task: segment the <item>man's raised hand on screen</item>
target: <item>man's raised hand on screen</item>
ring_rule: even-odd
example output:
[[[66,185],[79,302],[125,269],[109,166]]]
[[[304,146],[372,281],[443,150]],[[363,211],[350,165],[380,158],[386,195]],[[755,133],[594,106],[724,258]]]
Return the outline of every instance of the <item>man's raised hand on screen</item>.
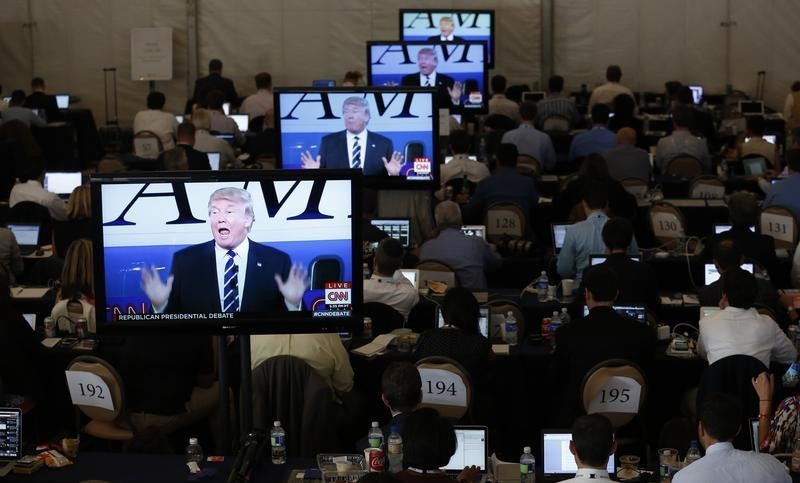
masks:
[[[287,304],[298,309],[302,302],[302,297],[309,284],[307,280],[308,274],[307,270],[300,264],[293,264],[285,281],[281,278],[280,274],[276,273],[275,278],[276,283]]]
[[[146,266],[142,268],[141,282],[140,285],[147,297],[150,301],[154,311],[159,312],[165,308],[169,298],[175,276],[171,275],[167,278],[166,284],[162,282],[155,266],[149,268]]]
[[[402,167],[404,163],[404,158],[400,152],[394,151],[389,160],[385,157],[382,158],[385,168],[390,176],[398,176]]]
[[[304,169],[316,169],[320,168],[321,157],[318,154],[315,159],[309,151],[304,151],[306,152],[301,153],[301,164]]]
[[[459,81],[455,81],[453,87],[447,87],[448,93],[451,99],[454,104],[459,104],[460,102],[463,91],[463,84]]]

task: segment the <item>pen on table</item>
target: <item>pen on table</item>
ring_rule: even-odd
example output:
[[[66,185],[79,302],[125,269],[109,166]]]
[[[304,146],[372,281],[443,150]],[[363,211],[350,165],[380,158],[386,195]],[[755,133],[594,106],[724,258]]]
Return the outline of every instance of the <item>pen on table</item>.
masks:
[[[17,292],[15,293],[18,295],[22,294],[24,289],[25,288],[19,288]]]

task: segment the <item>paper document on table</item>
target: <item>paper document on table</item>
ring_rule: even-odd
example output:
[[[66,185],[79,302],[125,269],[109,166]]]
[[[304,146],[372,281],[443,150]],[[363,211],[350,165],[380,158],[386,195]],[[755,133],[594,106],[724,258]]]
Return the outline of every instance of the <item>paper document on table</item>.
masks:
[[[383,334],[378,336],[371,342],[365,345],[351,351],[356,354],[368,357],[376,355],[379,353],[383,352],[396,336],[392,334]]]
[[[495,354],[500,355],[508,355],[509,353],[510,346],[507,344],[492,344],[492,349]]]
[[[57,337],[53,337],[51,338],[46,338],[41,341],[42,345],[48,348],[52,348],[62,340],[62,338]]]
[[[25,288],[11,288],[11,294],[13,298],[41,298],[49,291],[49,287],[38,287],[34,288],[29,287]]]

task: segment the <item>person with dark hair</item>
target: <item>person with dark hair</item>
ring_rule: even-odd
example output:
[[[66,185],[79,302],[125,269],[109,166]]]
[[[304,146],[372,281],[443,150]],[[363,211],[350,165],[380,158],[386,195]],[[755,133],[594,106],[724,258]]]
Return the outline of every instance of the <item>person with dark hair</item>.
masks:
[[[133,130],[135,135],[143,131],[149,131],[158,136],[162,144],[162,151],[166,151],[175,147],[175,135],[178,124],[175,116],[168,112],[163,111],[166,100],[164,93],[153,91],[147,95],[147,109],[140,111],[135,115],[133,123]]]
[[[198,78],[195,82],[192,98],[187,105],[186,113],[192,112],[192,104],[204,104],[208,93],[213,90],[218,90],[222,92],[224,97],[224,101],[232,103],[232,107],[238,106],[239,102],[239,97],[234,86],[233,81],[222,76],[222,71],[223,65],[221,60],[217,59],[210,59],[208,69],[210,74],[206,77]]]
[[[593,106],[591,111],[592,125],[591,129],[575,136],[570,144],[569,155],[569,160],[574,160],[585,157],[591,154],[598,154],[614,147],[616,140],[615,134],[607,128],[609,116],[609,108],[604,104],[598,104]]]
[[[700,320],[697,353],[711,364],[727,356],[740,354],[753,356],[769,368],[770,360],[785,364],[789,364],[797,358],[797,352],[793,344],[770,316],[760,314],[753,306],[757,298],[758,286],[754,275],[734,265],[727,269],[721,277],[722,283],[722,296],[719,302],[720,311]]]
[[[569,120],[569,127],[572,128],[580,124],[582,120],[573,100],[563,95],[564,79],[561,75],[552,75],[548,81],[548,92],[546,97],[537,103],[538,114],[536,120],[536,126],[541,127],[547,118],[553,116],[559,116]]]
[[[25,97],[24,91],[20,90],[14,90],[11,94],[7,109],[0,112],[0,119],[3,123],[7,123],[11,121],[19,121],[27,126],[46,127],[46,122],[29,108],[24,107]]]
[[[589,479],[609,480],[607,471],[608,459],[614,455],[617,445],[614,439],[613,427],[609,419],[601,414],[591,414],[577,418],[572,427],[572,437],[569,448],[575,459],[578,470],[575,477],[564,481],[563,483],[577,483]]]
[[[380,428],[388,438],[392,427],[396,426],[400,434],[405,439],[404,431],[406,418],[415,410],[422,400],[422,381],[418,370],[411,362],[393,362],[384,370],[381,381],[381,400],[391,414],[391,420]],[[356,447],[360,451],[368,447],[367,437],[365,436],[357,442]]]
[[[470,137],[465,130],[454,130],[450,132],[449,141],[449,146],[452,158],[449,162],[441,166],[441,172],[440,183],[445,184],[454,179],[466,177],[469,182],[473,183],[477,183],[490,175],[489,169],[484,163],[470,159],[469,155],[470,149]]]
[[[731,395],[720,393],[711,393],[700,404],[698,411],[698,438],[700,443],[706,450],[705,456],[680,470],[672,478],[673,483],[695,483],[716,482],[745,483],[757,482],[770,483],[788,483],[793,480],[783,464],[771,455],[752,451],[736,450],[731,442],[741,430],[741,420],[742,408],[738,399]]]
[[[765,133],[766,125],[764,117],[759,115],[746,116],[746,134],[745,141],[740,148],[740,157],[757,155],[764,158],[767,162],[768,167],[777,172],[781,171],[780,160],[777,155],[777,145],[766,141],[763,137]]]
[[[489,364],[494,358],[490,341],[480,333],[479,322],[480,311],[478,301],[469,289],[462,287],[453,287],[447,291],[440,305],[445,326],[427,330],[420,335],[415,349],[416,355],[419,359],[430,356],[444,356],[452,358],[458,362],[468,371],[474,384],[480,387],[485,386],[489,379]]]
[[[248,114],[250,120],[260,116],[273,115],[274,105],[272,87],[272,78],[270,74],[266,72],[261,72],[256,75],[254,79],[257,91],[244,99],[239,110],[239,114]]]
[[[44,180],[44,170],[41,162],[31,160],[18,175],[18,181],[13,187],[9,196],[9,207],[12,208],[21,202],[30,201],[43,206],[47,208],[53,220],[59,221],[63,221],[67,219],[66,203],[56,194],[45,190],[42,184]]]
[[[766,196],[762,205],[762,209],[772,206],[780,206],[788,209],[794,216],[796,220],[800,220],[800,196],[796,196],[800,191],[800,158],[800,149],[790,149],[786,154],[786,159],[788,171],[788,176],[777,183],[770,186],[766,193]]]
[[[656,145],[655,163],[663,174],[670,161],[680,155],[689,155],[695,157],[701,163],[704,173],[711,173],[711,161],[707,143],[705,139],[697,137],[689,131],[691,119],[691,109],[685,106],[678,106],[673,111],[672,115],[674,128],[671,135],[661,138]]]
[[[673,106],[677,101],[678,93],[683,85],[680,81],[673,80],[665,82],[665,105],[667,112],[671,111]]]
[[[455,480],[440,469],[448,464],[457,447],[457,442],[455,432],[450,422],[440,416],[436,410],[431,408],[421,408],[416,410],[407,417],[403,439],[403,465],[405,469],[396,475],[399,480],[404,483],[429,483],[476,482],[481,480],[480,471],[474,466],[464,469]]]
[[[637,207],[635,197],[624,189],[621,183],[610,176],[608,166],[604,158],[599,154],[589,154],[581,163],[577,176],[564,187],[555,197],[553,203],[553,220],[565,220],[573,223],[584,219],[584,214],[580,207],[575,208],[581,202],[584,191],[588,183],[600,183],[605,185],[608,195],[608,207],[610,215],[621,216],[632,219],[636,214]]]
[[[783,113],[784,119],[786,123],[786,130],[791,131],[800,128],[800,81],[795,81],[791,84],[790,91],[786,97],[784,102]]]
[[[580,210],[585,214],[585,219],[568,227],[562,249],[558,256],[557,269],[562,278],[574,278],[576,290],[579,287],[584,270],[589,266],[590,255],[604,253],[605,247],[602,237],[602,228],[608,220],[608,186],[601,181],[589,180],[584,186],[581,196]],[[633,254],[639,253],[638,246],[634,237],[628,247],[628,253]]]
[[[535,126],[535,122],[537,115],[537,107],[535,103],[528,101],[524,101],[520,106],[519,113],[520,111],[521,122],[519,127],[506,132],[502,137],[501,142],[513,144],[517,147],[519,154],[530,156],[537,160],[544,171],[551,171],[555,166],[557,160],[552,141],[548,135],[539,130]]]
[[[507,83],[506,78],[501,75],[494,75],[491,80],[492,96],[488,102],[489,108],[489,115],[498,114],[506,116],[519,124],[521,120],[519,110],[519,106],[516,102],[509,99],[505,95]]]
[[[598,104],[605,104],[610,106],[617,95],[622,94],[628,94],[633,99],[634,95],[631,89],[621,84],[620,83],[622,75],[621,68],[617,65],[608,65],[606,72],[606,77],[607,83],[601,85],[593,89],[589,100],[588,109],[590,112],[594,106]]]
[[[520,174],[516,169],[518,154],[516,145],[507,143],[503,143],[498,147],[497,154],[498,165],[493,174],[479,182],[473,194],[468,203],[464,208],[464,215],[467,220],[482,225],[486,210],[494,204],[502,202],[511,202],[517,204],[522,210],[525,215],[527,222],[524,232],[528,233],[533,225],[532,214],[539,198],[535,183],[531,177]]]
[[[196,129],[190,121],[185,121],[177,126],[177,144],[175,148],[160,153],[158,161],[166,171],[183,170],[212,170],[207,153],[194,149]]]
[[[406,320],[411,310],[419,301],[419,295],[417,290],[414,286],[399,270],[402,264],[404,255],[403,247],[400,242],[392,238],[385,238],[379,244],[374,257],[373,272],[370,278],[364,281],[363,294],[364,303],[377,302],[385,304],[397,310]]]
[[[556,376],[561,386],[560,400],[564,411],[561,415],[564,421],[571,420],[577,411],[576,402],[580,400],[578,392],[582,381],[590,369],[600,362],[610,359],[624,359],[638,365],[647,372],[654,352],[655,337],[648,325],[618,314],[612,309],[618,293],[619,278],[611,267],[601,265],[587,271],[582,286],[586,305],[589,309],[589,315],[559,328],[555,335],[556,348],[554,354],[556,369]]]
[[[718,145],[717,127],[712,114],[694,102],[694,94],[692,90],[689,86],[681,86],[678,90],[675,99],[675,103],[673,107],[683,107],[688,109],[690,114],[689,127],[690,131],[705,138],[710,149],[716,149]]]
[[[61,117],[55,96],[46,94],[45,89],[45,83],[43,78],[36,77],[31,80],[31,93],[26,98],[24,102],[24,107],[31,109],[36,109],[40,111],[40,115],[44,114],[45,119],[49,122],[61,121]]]
[[[638,139],[644,139],[644,124],[642,120],[637,117],[635,113],[636,109],[636,102],[629,94],[619,94],[613,99],[612,106],[613,117],[609,118],[608,129],[616,133],[621,129],[627,127],[634,129],[637,134]]]
[[[601,154],[607,163],[610,176],[617,180],[621,180],[625,178],[637,178],[649,183],[651,176],[651,168],[650,164],[649,153],[643,149],[637,147],[637,134],[634,128],[628,127],[623,127],[617,131],[616,138],[616,146],[605,151]]]

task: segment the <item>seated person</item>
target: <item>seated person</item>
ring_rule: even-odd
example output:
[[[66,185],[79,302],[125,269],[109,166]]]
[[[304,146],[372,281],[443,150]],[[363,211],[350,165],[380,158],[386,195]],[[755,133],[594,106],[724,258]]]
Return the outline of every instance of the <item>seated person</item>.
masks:
[[[608,107],[604,104],[596,104],[591,111],[592,126],[590,130],[579,134],[574,137],[570,145],[569,154],[569,159],[574,160],[585,157],[591,154],[598,154],[614,147],[616,140],[616,136],[607,126],[610,112]]]
[[[800,149],[791,149],[786,153],[786,158],[788,170],[788,176],[776,184],[770,186],[766,192],[766,196],[762,205],[762,209],[772,206],[780,206],[786,208],[791,211],[796,220],[800,220],[800,197],[796,196],[800,188]]]
[[[363,282],[364,302],[379,302],[387,305],[398,311],[406,320],[411,310],[419,300],[419,295],[417,290],[411,282],[399,271],[403,261],[403,248],[399,241],[392,238],[386,238],[380,242],[374,257],[373,272],[371,277]]]
[[[147,97],[147,110],[140,111],[134,116],[133,127],[134,134],[144,131],[149,131],[157,135],[161,141],[162,145],[162,151],[171,149],[175,147],[175,134],[178,124],[176,118],[173,114],[163,111],[166,99],[163,93],[156,91],[151,91]]]
[[[712,393],[698,407],[698,437],[700,444],[706,449],[705,456],[677,472],[673,478],[673,483],[702,483],[714,481],[722,481],[734,483],[766,482],[773,483],[785,482],[790,483],[792,479],[783,464],[771,455],[750,451],[736,450],[731,443],[741,429],[741,418],[742,410],[740,402],[733,396],[720,393]]]
[[[772,169],[776,172],[780,172],[781,168],[777,154],[777,145],[769,142],[763,139],[766,125],[764,117],[759,115],[746,116],[746,138],[740,149],[740,153],[741,157],[750,156],[759,156],[765,159],[768,168]]]
[[[479,182],[474,193],[464,208],[464,215],[467,220],[476,223],[483,223],[486,210],[494,204],[502,202],[509,202],[517,204],[522,210],[527,222],[524,232],[528,233],[532,224],[532,212],[539,198],[534,181],[531,177],[520,174],[516,169],[518,154],[516,145],[504,143],[498,147],[497,156],[498,166],[492,175]]]
[[[616,180],[621,180],[625,178],[637,178],[649,183],[651,176],[651,171],[650,160],[648,152],[636,146],[637,140],[637,135],[635,129],[628,127],[623,127],[617,131],[616,138],[616,146],[603,152],[602,155],[606,162],[608,167],[609,175]]]
[[[89,185],[85,184],[75,188],[68,199],[66,209],[66,221],[53,222],[53,242],[56,255],[62,259],[66,258],[66,253],[68,248],[72,242],[78,239],[83,238],[91,239],[94,235],[92,224],[91,194]]]
[[[706,140],[696,136],[688,130],[691,119],[691,110],[684,106],[678,106],[673,111],[672,117],[674,128],[672,134],[658,140],[655,157],[655,162],[661,173],[665,173],[669,162],[680,155],[689,155],[697,159],[703,167],[703,173],[711,173],[711,161]]]
[[[46,122],[29,108],[23,106],[25,99],[24,91],[20,90],[16,90],[11,93],[8,108],[0,112],[0,122],[7,123],[11,121],[18,121],[29,127],[33,126],[40,127],[46,127]]]
[[[382,376],[381,383],[381,400],[391,413],[391,419],[380,428],[388,438],[392,427],[396,426],[399,432],[404,437],[405,423],[408,417],[417,407],[422,399],[421,380],[419,372],[415,366],[408,362],[393,362],[387,367]],[[358,451],[362,451],[369,446],[366,436],[359,440],[356,446]]]
[[[720,311],[700,320],[697,354],[708,361],[709,365],[727,356],[742,354],[754,357],[768,367],[772,361],[788,365],[797,358],[797,350],[775,321],[768,316],[759,314],[753,306],[757,297],[758,287],[755,276],[740,268],[734,267],[729,269],[721,276],[722,284],[722,297],[719,303]]]
[[[489,169],[481,162],[469,159],[470,142],[470,138],[466,131],[460,129],[451,132],[449,139],[449,147],[453,158],[449,163],[441,165],[441,183],[446,184],[452,180],[466,177],[469,182],[473,183],[477,183],[490,175]]]
[[[651,329],[646,325],[618,314],[612,308],[618,294],[619,283],[617,274],[609,267],[601,265],[587,271],[583,284],[583,290],[589,315],[559,328],[555,335],[556,346],[554,356],[557,379],[561,383],[562,421],[572,420],[578,410],[576,403],[579,399],[580,384],[591,368],[603,361],[610,359],[624,359],[638,365],[647,373],[654,352],[655,338]]]
[[[14,235],[8,228],[0,227],[0,270],[8,279],[10,285],[17,285],[17,278],[23,274],[24,268],[24,264],[18,244]]]
[[[479,386],[488,384],[489,377],[489,366],[494,358],[490,341],[480,333],[479,324],[480,310],[478,302],[472,292],[462,287],[454,287],[447,291],[440,306],[445,325],[443,327],[430,329],[422,333],[419,338],[415,350],[416,356],[420,359],[430,356],[444,356],[456,360],[467,370],[475,384]]]
[[[501,258],[488,243],[481,238],[468,236],[461,232],[462,221],[460,207],[453,201],[444,201],[436,205],[434,214],[439,233],[436,237],[424,243],[420,250],[420,260],[436,260],[447,264],[455,272],[459,285],[466,288],[479,290],[487,287],[485,272],[501,268]]]
[[[404,483],[437,483],[466,482],[481,481],[480,471],[475,467],[464,468],[455,480],[440,469],[448,464],[457,447],[457,442],[455,432],[450,422],[440,416],[436,410],[431,408],[421,408],[414,411],[407,417],[403,437],[403,464],[404,470],[396,475],[397,479]]]
[[[187,170],[211,170],[208,155],[204,152],[194,149],[196,129],[190,121],[185,121],[177,127],[177,144],[174,148],[160,153],[158,161],[166,171]]]
[[[9,198],[9,207],[12,208],[20,202],[30,201],[43,206],[47,208],[53,220],[62,221],[67,219],[66,203],[56,194],[45,190],[42,185],[44,178],[44,171],[42,163],[30,159],[29,162],[21,171],[18,177],[18,181],[12,188]]]
[[[211,118],[210,121],[210,131],[219,134],[231,134],[234,136],[235,144],[240,145],[244,143],[245,139],[234,120],[226,115],[223,110],[223,105],[225,101],[225,96],[220,90],[212,90],[207,95],[208,107]]]
[[[64,262],[61,278],[61,285],[56,295],[56,303],[51,312],[51,316],[62,331],[70,330],[70,325],[74,323],[76,318],[82,317],[87,319],[88,329],[92,334],[96,332],[93,268],[93,250],[91,240],[83,238],[73,241],[68,248]]]
[[[241,162],[236,158],[234,150],[229,143],[222,139],[217,138],[210,133],[211,127],[211,115],[209,111],[205,109],[195,109],[192,115],[192,124],[196,127],[194,149],[205,153],[220,152],[220,169],[224,169],[237,168],[241,167]]]
[[[538,113],[537,107],[535,103],[530,101],[525,101],[520,106],[519,110],[522,121],[519,127],[509,130],[502,135],[501,142],[515,145],[519,153],[530,156],[537,160],[540,166],[542,171],[550,171],[554,169],[557,161],[556,155],[552,141],[549,135],[537,129],[534,124]]]
[[[29,109],[38,109],[48,122],[60,121],[61,117],[55,96],[46,93],[46,88],[44,79],[40,77],[35,77],[30,81],[31,93],[26,98],[24,102],[24,106]]]
[[[577,418],[572,427],[572,437],[569,448],[575,459],[578,470],[574,478],[566,480],[562,483],[578,483],[588,479],[608,480],[609,476],[607,472],[608,459],[616,452],[617,444],[614,438],[614,431],[609,419],[601,414],[591,414]]]
[[[261,116],[266,116],[269,111],[272,116],[273,106],[272,79],[270,74],[266,72],[259,72],[254,78],[257,91],[244,99],[239,109],[239,113],[249,115],[249,119],[252,120]]]
[[[619,94],[613,99],[612,112],[615,114],[609,120],[608,127],[612,132],[617,132],[626,127],[635,130],[637,139],[643,139],[644,125],[643,121],[636,116],[636,103],[633,97],[628,94]]]
[[[581,203],[583,193],[586,188],[587,183],[602,183],[606,188],[608,195],[608,205],[609,215],[621,216],[632,220],[636,215],[637,207],[636,198],[624,189],[621,183],[609,175],[608,165],[603,157],[598,154],[589,154],[582,162],[577,175],[556,195],[553,201],[553,220],[575,222],[583,220],[583,213],[575,207]]]

